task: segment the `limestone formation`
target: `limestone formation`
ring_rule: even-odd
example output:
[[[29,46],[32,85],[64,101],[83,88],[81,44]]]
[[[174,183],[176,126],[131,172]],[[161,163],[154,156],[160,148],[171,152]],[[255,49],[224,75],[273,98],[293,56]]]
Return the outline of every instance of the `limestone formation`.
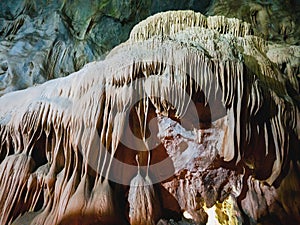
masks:
[[[220,15],[237,18],[252,24],[253,30],[255,35],[263,37],[267,40],[284,43],[295,44],[299,44],[299,39],[300,29],[298,25],[300,20],[300,4],[299,0],[277,0],[273,1],[247,0],[243,0],[239,1],[231,0],[224,1],[220,0],[216,0],[208,10],[207,14],[212,15]]]
[[[177,224],[187,223],[205,224],[216,216],[220,224],[300,224],[299,160],[300,128],[299,97],[299,46],[285,43],[270,43],[254,34],[252,25],[231,17],[217,16],[208,17],[192,11],[170,11],[151,16],[134,27],[128,40],[111,51],[104,60],[87,64],[80,70],[64,78],[58,78],[24,90],[8,93],[0,98],[0,224]]]
[[[141,0],[137,1],[127,0],[67,0],[59,1],[51,0],[47,1],[33,0],[2,0],[0,3],[0,96],[8,92],[22,89],[42,83],[48,80],[69,75],[71,73],[77,71],[89,62],[103,59],[108,52],[114,47],[127,39],[130,31],[134,25],[148,16],[160,11],[164,11],[172,9],[193,9],[199,11],[204,11],[209,4],[209,0],[202,1],[198,3],[193,0],[171,0],[166,1],[152,0]]]

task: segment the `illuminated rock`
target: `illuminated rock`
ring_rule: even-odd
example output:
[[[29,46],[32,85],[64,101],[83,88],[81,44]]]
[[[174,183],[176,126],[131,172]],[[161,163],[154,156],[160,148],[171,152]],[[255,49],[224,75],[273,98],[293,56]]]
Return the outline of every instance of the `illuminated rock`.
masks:
[[[289,54],[276,57],[277,52],[287,51],[284,45],[272,45],[260,38],[252,35],[251,25],[233,18],[229,19],[221,16],[207,17],[192,11],[172,11],[155,15],[143,21],[132,30],[129,40],[113,49],[105,60],[86,64],[83,69],[64,78],[56,79],[28,89],[7,94],[0,98],[0,188],[0,224],[128,224],[155,224],[161,219],[180,219],[183,212],[197,223],[207,223],[207,208],[214,207],[221,223],[228,221],[250,224],[261,223],[297,224],[299,220],[299,138],[300,134],[299,93],[299,46],[289,46]],[[140,165],[138,171],[136,159],[137,154]]]

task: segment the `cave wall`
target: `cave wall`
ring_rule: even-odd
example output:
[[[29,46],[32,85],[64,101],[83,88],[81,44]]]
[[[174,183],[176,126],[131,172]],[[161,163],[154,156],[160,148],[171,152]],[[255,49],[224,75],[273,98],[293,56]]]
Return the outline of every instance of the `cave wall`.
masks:
[[[299,44],[299,33],[300,31],[298,26],[300,17],[299,13],[300,9],[300,1],[298,0],[287,1],[283,0],[275,1],[234,1],[228,0],[230,1],[214,1],[213,6],[209,8],[208,15],[225,15],[223,16],[238,18],[242,20],[252,24],[254,32],[257,36],[260,36],[267,40],[284,43],[293,44]]]

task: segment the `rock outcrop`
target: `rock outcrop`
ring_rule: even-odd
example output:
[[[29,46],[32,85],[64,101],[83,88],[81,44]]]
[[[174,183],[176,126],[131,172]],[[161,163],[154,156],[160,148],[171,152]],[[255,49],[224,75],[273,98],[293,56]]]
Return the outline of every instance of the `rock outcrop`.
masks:
[[[273,44],[253,35],[251,24],[236,19],[219,16],[206,17],[192,11],[171,11],[157,14],[143,21],[134,27],[128,40],[111,51],[104,60],[87,64],[80,70],[64,78],[59,78],[28,89],[7,94],[0,98],[0,197],[0,224],[169,224],[168,220],[204,224],[216,215],[220,224],[300,224],[299,155],[300,124],[299,101],[299,46],[282,43]]]

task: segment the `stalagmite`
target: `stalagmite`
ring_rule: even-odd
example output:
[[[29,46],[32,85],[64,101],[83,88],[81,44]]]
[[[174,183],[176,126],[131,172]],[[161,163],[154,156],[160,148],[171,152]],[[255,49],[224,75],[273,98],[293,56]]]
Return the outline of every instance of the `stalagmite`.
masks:
[[[186,212],[198,223],[207,223],[205,207],[226,208],[229,214],[236,209],[236,216],[229,215],[231,221],[272,221],[274,216],[284,225],[284,218],[279,215],[282,211],[295,222],[299,222],[299,192],[291,183],[299,184],[299,139],[300,135],[299,90],[299,46],[290,46],[288,51],[292,53],[285,57],[276,57],[277,51],[284,52],[284,46],[276,46],[252,34],[251,26],[244,22],[219,16],[207,17],[192,11],[172,11],[153,15],[134,27],[128,40],[111,51],[104,60],[87,64],[81,70],[66,77],[50,81],[38,86],[7,94],[0,98],[0,224],[21,224],[26,220],[28,224],[72,224],[76,223],[87,224],[155,224],[161,219],[170,219],[175,215]],[[175,201],[182,212],[176,212],[164,203],[164,198]],[[290,187],[294,190],[296,201],[286,201],[283,196]],[[264,204],[260,211],[252,211],[251,206],[257,206],[253,202]],[[228,201],[240,207],[228,206]],[[282,65],[286,64],[286,70],[281,72]],[[135,155],[139,166],[135,166]],[[130,211],[125,209],[128,202]],[[146,164],[146,177],[143,170]],[[154,138],[160,142],[153,143]]]

